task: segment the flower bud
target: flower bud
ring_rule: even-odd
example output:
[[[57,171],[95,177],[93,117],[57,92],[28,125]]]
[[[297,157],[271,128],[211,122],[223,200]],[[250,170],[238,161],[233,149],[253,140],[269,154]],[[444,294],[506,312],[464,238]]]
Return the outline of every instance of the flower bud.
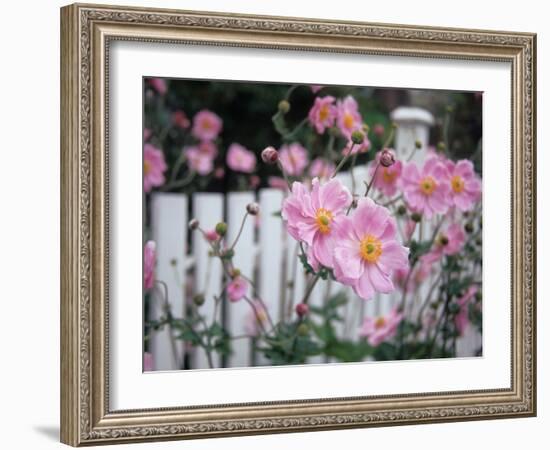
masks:
[[[380,158],[380,164],[384,167],[388,167],[392,166],[395,162],[395,156],[394,152],[387,148],[385,148],[381,151]]]
[[[353,198],[351,205],[351,206],[352,209],[356,209],[358,205],[358,200],[357,198]]]
[[[454,107],[452,105],[448,105],[446,108],[446,112],[448,113],[452,113],[454,111]]]
[[[303,322],[299,324],[297,328],[297,333],[298,335],[303,337],[308,335],[309,331],[309,327],[305,322],[304,324]]]
[[[305,303],[301,303],[297,304],[295,309],[297,314],[299,317],[303,317],[306,316],[309,312],[309,306]]]
[[[240,269],[236,268],[234,268],[231,272],[231,276],[232,278],[236,278],[240,276],[241,274],[241,273]]]
[[[398,124],[396,122],[392,122],[391,125],[392,129],[396,129],[398,128]]]
[[[420,149],[422,146],[422,142],[420,140],[416,140],[415,143],[415,147],[416,149]]]
[[[399,205],[399,207],[397,209],[397,214],[401,216],[405,215],[407,211],[405,205]]]
[[[444,246],[448,245],[449,241],[448,237],[446,235],[442,234],[441,234],[438,239],[438,243],[442,246]]]
[[[227,224],[223,222],[218,222],[215,228],[215,230],[218,235],[223,237],[227,232]]]
[[[248,214],[255,216],[259,213],[260,208],[258,204],[259,203],[254,202],[247,204],[246,209]]]
[[[358,145],[363,143],[365,136],[361,131],[357,130],[351,134],[351,140],[353,143]]]
[[[205,300],[204,294],[200,293],[193,296],[193,302],[196,306],[200,306],[204,304]]]
[[[366,133],[367,135],[370,129],[369,125],[365,123],[363,123],[362,128],[362,129],[366,136]]]
[[[188,225],[191,230],[195,230],[199,227],[200,223],[199,223],[198,219],[194,218],[190,220]]]
[[[415,212],[411,214],[411,220],[417,223],[421,221],[422,217],[420,213]]]
[[[221,258],[226,260],[230,260],[233,258],[234,254],[234,250],[230,248],[229,248],[222,250],[220,253]]]
[[[278,151],[274,148],[274,147],[270,146],[264,149],[261,153],[261,157],[263,161],[264,162],[268,164],[274,164],[278,161],[279,157]]]
[[[283,100],[280,101],[278,105],[278,109],[281,113],[285,114],[289,112],[290,108],[291,107],[289,102],[288,101],[283,99]]]
[[[437,145],[437,147],[436,147],[438,151],[442,152],[444,151],[446,147],[444,142],[442,141],[440,141]]]
[[[177,260],[176,258],[172,258],[170,261],[170,265],[174,267],[178,266],[177,265]]]
[[[465,231],[470,234],[474,231],[474,228],[472,223],[471,222],[467,222],[464,227]]]

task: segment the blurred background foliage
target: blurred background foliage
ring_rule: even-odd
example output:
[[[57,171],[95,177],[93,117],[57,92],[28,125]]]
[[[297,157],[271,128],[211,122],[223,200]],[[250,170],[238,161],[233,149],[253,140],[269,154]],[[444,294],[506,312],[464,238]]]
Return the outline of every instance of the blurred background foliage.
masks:
[[[234,190],[236,186],[244,187],[247,182],[238,174],[232,173],[225,163],[225,153],[231,143],[236,142],[255,152],[260,163],[260,151],[269,146],[280,147],[283,143],[281,135],[273,128],[272,117],[277,112],[279,103],[294,85],[271,83],[166,79],[167,92],[160,96],[144,78],[144,127],[152,131],[151,142],[163,150],[169,169],[173,166],[182,152],[182,147],[194,143],[189,131],[173,125],[173,112],[183,111],[190,121],[199,110],[206,109],[214,112],[223,119],[223,129],[216,143],[219,151],[216,166],[225,168],[225,176],[219,179],[209,176],[198,177],[193,184],[178,190],[183,191],[203,190],[218,191]],[[436,121],[431,130],[430,143],[435,146],[438,142],[447,141],[449,146],[447,153],[452,159],[469,158],[474,162],[477,171],[481,174],[482,94],[471,92],[342,86],[326,86],[317,94],[306,84],[294,88],[289,98],[291,109],[284,117],[288,128],[292,129],[307,116],[316,95],[340,98],[351,95],[358,101],[364,122],[371,127],[368,136],[372,144],[370,152],[359,155],[358,164],[369,161],[382,146],[390,126],[390,112],[398,106],[415,106],[424,108],[433,114]],[[303,126],[293,140],[298,141],[309,150],[311,159],[322,155],[329,135],[319,136],[308,126]],[[266,186],[269,175],[278,175],[277,167],[258,163],[256,173],[261,179],[260,187]],[[346,141],[337,137],[334,149],[338,151],[344,148]],[[384,127],[385,133],[380,135],[373,132],[375,126]],[[445,120],[448,120],[448,135],[444,136]]]

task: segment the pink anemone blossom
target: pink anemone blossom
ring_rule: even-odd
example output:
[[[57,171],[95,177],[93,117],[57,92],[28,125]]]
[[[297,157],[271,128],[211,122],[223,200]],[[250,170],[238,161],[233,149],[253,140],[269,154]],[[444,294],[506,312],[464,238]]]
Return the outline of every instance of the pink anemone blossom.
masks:
[[[457,162],[447,161],[447,169],[449,173],[450,198],[453,205],[457,207],[461,211],[468,211],[472,210],[476,202],[480,199],[482,190],[481,181],[474,171],[473,163],[469,160],[464,159]]]
[[[192,135],[201,141],[209,140],[208,141],[216,139],[222,129],[222,125],[223,123],[220,117],[214,113],[208,110],[201,110],[194,116],[193,120]]]
[[[472,299],[474,298],[478,291],[478,287],[475,285],[473,285],[468,288],[466,292],[457,302],[460,309],[459,310],[454,319],[455,326],[459,335],[462,336],[466,330],[470,322],[469,319],[469,305]]]
[[[310,88],[313,94],[317,94],[324,86],[320,85],[310,85]]]
[[[231,282],[227,286],[226,290],[228,297],[231,302],[236,302],[240,300],[247,295],[249,286],[247,281],[241,276],[236,276],[238,277],[233,278]]]
[[[345,218],[345,212],[352,200],[350,192],[339,180],[333,179],[326,183],[322,184],[315,177],[312,181],[312,187],[310,192],[301,182],[294,182],[292,186],[292,193],[283,201],[282,215],[289,233],[294,239],[305,242],[309,247],[309,256],[314,265],[319,263],[327,267],[332,267],[333,257],[333,249],[339,226]]]
[[[357,295],[366,300],[372,298],[375,292],[390,293],[395,289],[391,278],[394,270],[408,267],[408,249],[397,242],[396,237],[396,224],[386,208],[376,204],[369,198],[361,198],[352,217],[345,216],[339,229],[333,253],[334,269],[334,274],[337,280],[344,284],[352,286]]]
[[[404,197],[410,208],[417,213],[422,213],[428,220],[436,213],[445,214],[449,207],[449,186],[446,181],[448,176],[447,170],[444,164],[436,158],[430,158],[425,163],[421,170],[413,163],[406,164],[402,171],[401,177]]]
[[[157,187],[163,185],[165,182],[164,172],[168,169],[166,165],[163,152],[159,149],[148,143],[144,144],[144,167],[143,172],[144,192],[150,192],[153,187]]]
[[[346,98],[337,102],[337,125],[343,136],[350,140],[353,132],[362,128],[362,119],[358,109],[358,105],[355,99],[351,96],[347,96]]]
[[[279,152],[279,159],[285,172],[291,176],[301,176],[309,161],[307,150],[303,146],[298,143],[293,143],[291,144],[282,146]]]
[[[335,165],[331,161],[321,158],[317,158],[311,162],[309,170],[309,174],[312,178],[316,177],[322,180],[328,180],[333,173],[335,169]]]
[[[237,143],[232,143],[229,147],[227,154],[226,160],[228,167],[234,171],[238,172],[247,173],[252,173],[255,169],[257,160],[255,154],[251,151],[247,149],[243,146]]]
[[[308,117],[311,126],[314,127],[318,134],[323,134],[327,128],[332,127],[335,123],[337,112],[336,108],[334,104],[335,98],[331,96],[326,96],[324,97],[316,97],[313,105],[309,112]]]
[[[178,127],[183,128],[181,129],[186,129],[190,126],[190,122],[187,116],[184,111],[181,110],[177,110],[173,112],[172,117],[172,122]]]
[[[144,289],[149,290],[153,288],[155,279],[154,272],[155,265],[156,261],[156,243],[153,241],[147,241],[144,247],[144,265],[143,263],[144,271]]]
[[[197,145],[185,148],[184,152],[190,169],[195,171],[201,175],[206,175],[213,171],[214,165],[214,160],[218,153],[216,145],[210,141],[203,141]]]
[[[381,152],[377,152],[374,163],[369,167],[369,174],[372,179],[376,171],[376,175],[373,182],[373,187],[389,197],[394,196],[398,191],[401,185],[401,176],[403,165],[401,161],[397,160],[391,165],[388,168],[381,165],[376,169],[380,161]]]
[[[430,264],[441,259],[444,255],[453,255],[459,253],[462,249],[466,240],[466,236],[463,228],[459,223],[454,223],[447,227],[447,229],[439,234],[436,238],[433,247],[430,252],[422,256],[421,259],[424,263]]]
[[[386,341],[392,339],[396,334],[399,325],[403,318],[403,314],[398,311],[397,307],[393,307],[387,315],[375,317],[366,317],[359,332],[360,336],[367,337],[368,344],[375,347]]]

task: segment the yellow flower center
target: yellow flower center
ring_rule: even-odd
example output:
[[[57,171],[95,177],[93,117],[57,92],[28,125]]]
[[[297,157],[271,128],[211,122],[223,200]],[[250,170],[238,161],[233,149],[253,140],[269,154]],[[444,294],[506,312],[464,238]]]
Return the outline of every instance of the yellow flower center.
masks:
[[[352,114],[348,113],[347,112],[344,116],[343,121],[345,128],[350,129],[354,126],[354,118]]]
[[[319,208],[316,213],[316,221],[318,229],[322,234],[330,233],[330,224],[333,217],[331,212],[323,208]]]
[[[380,257],[382,253],[382,245],[381,241],[372,235],[368,235],[360,241],[360,256],[367,262],[372,263],[376,263]]]
[[[431,195],[435,189],[436,189],[437,185],[436,181],[431,176],[427,176],[420,181],[420,188],[422,192],[426,195]]]
[[[146,175],[150,173],[151,169],[151,163],[148,161],[144,161],[144,174]]]
[[[202,128],[205,130],[209,130],[213,127],[212,126],[211,122],[207,119],[203,119],[202,122]]]
[[[461,193],[464,189],[464,182],[463,178],[457,175],[452,177],[451,182],[451,186],[454,192],[457,193]]]
[[[376,329],[379,329],[385,326],[386,322],[386,320],[383,316],[377,318],[374,325]]]
[[[384,168],[382,175],[383,176],[383,180],[387,183],[391,183],[395,180],[397,176],[397,172],[396,171],[392,171],[387,168]]]
[[[319,111],[319,119],[320,121],[324,121],[328,119],[329,113],[329,109],[328,105],[323,105]]]

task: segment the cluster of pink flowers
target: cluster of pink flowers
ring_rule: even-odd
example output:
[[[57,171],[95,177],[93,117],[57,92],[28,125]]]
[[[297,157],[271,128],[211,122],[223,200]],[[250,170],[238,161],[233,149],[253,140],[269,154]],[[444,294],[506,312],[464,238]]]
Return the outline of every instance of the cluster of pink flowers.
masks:
[[[408,266],[408,250],[396,241],[396,224],[386,208],[375,204],[371,199],[365,198],[360,200],[352,215],[346,215],[352,199],[348,190],[339,180],[334,179],[322,184],[315,177],[310,191],[303,183],[294,182],[291,193],[283,202],[282,215],[290,235],[297,240],[307,244],[309,263],[317,270],[322,266],[333,269],[335,278],[343,284],[351,286],[359,296],[365,299],[371,299],[375,292],[389,293],[395,289],[391,277],[393,271]]]
[[[226,162],[229,168],[230,168],[234,171],[239,172],[250,174],[250,173],[254,172],[256,165],[257,161],[256,156],[253,152],[247,149],[243,146],[236,143],[230,145],[227,153]]]
[[[218,150],[215,141],[221,132],[223,125],[221,118],[214,113],[208,110],[200,110],[193,118],[193,123],[191,133],[197,140],[196,144],[189,146],[183,148],[183,152],[190,170],[194,171],[203,176],[211,173],[214,169],[214,161],[218,154]],[[187,128],[190,124],[183,112],[177,111],[173,116],[174,123],[181,128]]]

